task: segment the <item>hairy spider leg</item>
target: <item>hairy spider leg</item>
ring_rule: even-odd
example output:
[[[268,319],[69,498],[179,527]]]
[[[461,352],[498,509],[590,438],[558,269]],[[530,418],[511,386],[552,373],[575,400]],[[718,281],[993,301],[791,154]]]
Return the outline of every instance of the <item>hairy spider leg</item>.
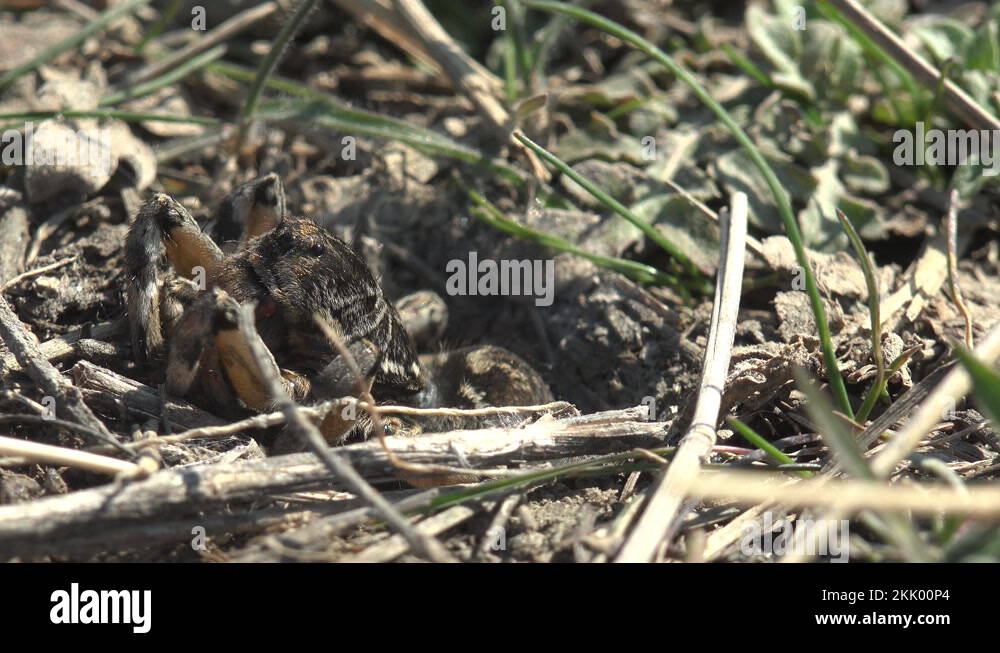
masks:
[[[245,183],[235,188],[219,205],[213,234],[225,251],[235,250],[239,245],[272,229],[283,220],[287,212],[287,202],[283,184],[274,172],[259,179]]]
[[[164,340],[161,328],[161,289],[162,281],[161,262],[165,254],[175,273],[189,279],[201,277],[206,287],[211,285],[224,255],[208,236],[202,233],[192,216],[178,203],[165,194],[156,194],[143,205],[130,228],[125,245],[126,299],[133,349],[137,359],[148,359],[162,355]]]

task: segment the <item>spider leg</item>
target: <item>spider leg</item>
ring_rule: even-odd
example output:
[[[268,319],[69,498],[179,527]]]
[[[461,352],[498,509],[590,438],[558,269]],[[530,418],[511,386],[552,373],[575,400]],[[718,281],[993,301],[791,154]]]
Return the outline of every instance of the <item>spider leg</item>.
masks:
[[[210,238],[203,234],[194,219],[182,206],[164,194],[156,194],[143,205],[130,228],[125,245],[126,299],[133,349],[137,358],[146,359],[161,355],[164,343],[160,320],[162,275],[160,266],[164,253],[175,271],[182,276],[191,278],[203,273],[207,287],[222,259],[222,253]]]
[[[319,396],[334,398],[355,395],[358,391],[358,380],[344,356],[337,356],[321,370],[317,374],[312,380],[314,392]],[[372,342],[366,339],[362,339],[349,343],[346,347],[358,368],[366,389],[370,389],[375,373],[379,358],[379,351]]]
[[[212,351],[206,357],[206,351],[213,347],[215,335],[224,329],[234,329],[238,327],[237,316],[232,305],[225,301],[222,291],[215,289],[199,297],[184,313],[176,325],[171,339],[166,368],[166,390],[174,396],[185,396],[193,385],[201,368],[210,369]]]
[[[282,182],[276,174],[272,173],[256,180],[242,184],[229,193],[219,206],[214,231],[215,239],[222,244],[227,251],[235,249],[235,242],[245,242],[268,231],[278,225],[283,219],[287,211],[286,198]]]
[[[359,381],[345,357],[337,355],[313,379],[313,389],[318,396],[333,398],[356,396],[359,392]],[[321,433],[328,442],[335,443],[343,441],[360,421],[366,440],[373,425],[364,415],[349,411],[345,408],[335,407],[326,416],[319,427]],[[346,347],[362,377],[361,382],[366,392],[370,392],[379,360],[379,351],[373,343],[365,338],[351,342]]]
[[[214,337],[214,344],[217,349],[220,361],[236,394],[245,405],[258,412],[268,412],[275,408],[275,399],[269,392],[265,376],[277,378],[281,380],[287,393],[294,397],[298,394],[293,386],[282,374],[272,354],[253,327],[245,322],[246,318],[236,301],[220,290],[213,294],[220,299],[217,304],[216,312],[225,316],[220,321]],[[264,369],[259,366],[250,346],[251,339],[258,341],[266,355],[262,362]],[[235,320],[229,320],[229,315],[235,315]]]
[[[247,408],[260,412],[272,411],[275,403],[264,380],[264,375],[280,378],[286,390],[294,399],[302,399],[314,389],[323,397],[343,397],[358,394],[358,379],[344,357],[337,356],[320,371],[311,384],[295,372],[280,369],[267,346],[261,347],[268,355],[262,371],[250,348],[250,340],[260,338],[255,329],[243,322],[244,317],[237,302],[221,289],[214,288],[200,296],[184,313],[174,328],[167,359],[166,390],[173,395],[186,396],[199,381],[198,391],[206,394],[205,399],[220,407],[229,406],[234,393]],[[379,357],[377,348],[369,341],[363,339],[351,343],[347,347],[362,376],[366,391],[370,389]],[[321,432],[330,443],[340,441],[356,426],[358,416],[334,407],[320,425]]]
[[[296,399],[303,396],[309,389],[302,387],[304,380],[297,374],[280,370],[273,356],[253,327],[244,323],[244,317],[238,303],[220,288],[214,288],[199,297],[187,310],[175,329],[170,345],[167,366],[167,390],[182,397],[191,390],[196,380],[208,380],[199,389],[204,388],[214,402],[225,405],[233,393],[247,407],[258,412],[268,412],[274,408],[275,402],[265,382],[265,375],[280,379],[287,393]],[[260,367],[250,348],[251,339],[258,340],[267,356],[263,363],[265,370]]]
[[[256,339],[265,345],[253,327],[245,323],[246,314],[240,311],[238,304],[223,291],[215,288],[204,301],[214,301],[216,317],[213,321],[215,328],[214,339],[221,363],[237,395],[249,407],[260,412],[274,410],[274,399],[267,391],[264,375],[280,378],[287,392],[296,401],[318,387],[325,396],[334,397],[349,396],[358,392],[358,379],[344,357],[338,356],[325,366],[310,385],[296,373],[279,369],[271,353],[265,346],[260,347],[267,353],[264,371],[260,367],[250,348],[250,339]],[[380,355],[374,344],[366,339],[351,342],[347,348],[361,375],[366,392],[370,390]],[[358,421],[357,416],[335,407],[327,415],[319,426],[320,432],[327,441],[333,443],[343,440]]]

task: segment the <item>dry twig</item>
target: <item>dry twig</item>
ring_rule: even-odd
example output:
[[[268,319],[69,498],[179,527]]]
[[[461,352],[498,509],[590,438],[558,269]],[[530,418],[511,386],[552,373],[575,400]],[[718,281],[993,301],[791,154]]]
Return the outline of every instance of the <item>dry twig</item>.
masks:
[[[81,393],[59,371],[43,358],[39,350],[1,293],[0,296],[0,336],[16,359],[47,395],[53,397],[56,401],[58,412],[100,434],[103,442],[121,448],[121,444],[84,402]]]
[[[708,455],[715,443],[717,422],[735,333],[745,255],[745,238],[748,206],[746,194],[736,193],[732,199],[731,210],[722,222],[722,257],[702,380],[691,426],[683,439],[672,462],[658,480],[632,533],[623,546],[616,562],[646,562],[652,560],[661,543],[671,529],[691,485],[698,476],[702,459]]]
[[[948,106],[964,123],[973,128],[987,130],[1000,130],[1000,121],[977,104],[967,93],[951,80],[943,79],[939,71],[905,45],[901,39],[883,25],[856,0],[827,0],[835,7],[906,69],[922,84],[929,89],[935,89],[941,86],[944,100]]]
[[[118,414],[122,406],[132,417],[145,421],[162,419],[169,424],[187,429],[225,426],[225,421],[181,399],[171,399],[164,402],[156,389],[86,361],[80,361],[70,369],[70,373],[86,400],[98,408],[112,414]]]
[[[231,558],[237,562],[272,562],[314,560],[328,560],[332,557],[325,551],[329,545],[330,540],[347,530],[361,525],[375,518],[375,511],[370,505],[348,510],[342,508],[332,515],[320,517],[301,527],[275,535],[262,536],[249,544],[245,549],[232,553]],[[416,510],[426,507],[440,493],[437,487],[414,494],[410,491],[387,493],[387,498],[393,494],[406,494],[393,505],[401,512]]]
[[[74,449],[0,436],[0,456],[17,456],[31,463],[63,465],[114,476],[121,474],[131,476],[139,475],[140,467],[133,463]]]
[[[162,470],[145,479],[124,485],[113,484],[40,499],[26,503],[0,507],[0,558],[17,555],[57,553],[68,550],[63,544],[84,536],[91,538],[133,525],[218,509],[235,502],[254,500],[264,495],[321,487],[345,487],[340,476],[332,477],[328,468],[310,452],[239,462],[188,466]],[[532,424],[520,429],[485,429],[428,435],[417,438],[389,437],[386,442],[397,456],[422,463],[459,465],[460,457],[477,466],[521,465],[530,462],[627,451],[639,447],[654,447],[661,441],[662,423],[622,421],[619,417],[624,411],[611,411],[604,421],[600,413],[578,423],[581,418]],[[335,452],[370,482],[397,481],[398,473],[377,441],[343,446]]]
[[[424,48],[439,64],[457,89],[461,90],[474,104],[498,139],[499,144],[507,141],[507,133],[512,126],[509,114],[495,96],[495,86],[490,79],[482,74],[479,66],[473,65],[471,58],[460,48],[419,0],[393,0],[393,4],[397,12],[404,18],[423,44]]]
[[[948,278],[953,300],[963,317],[965,325],[965,344],[970,350],[974,347],[973,336],[973,324],[971,316],[963,297],[958,277],[957,261],[958,255],[957,250],[958,214],[959,194],[957,189],[953,189],[949,195],[949,205],[946,220],[948,271]]]
[[[41,343],[37,347],[40,357],[49,362],[55,361],[71,355],[75,353],[75,346],[78,341],[85,336],[85,329],[78,329],[71,332]],[[95,325],[86,330],[91,338],[104,340],[113,336],[119,331],[119,324],[114,322],[104,322]],[[20,363],[13,354],[3,354],[0,358],[0,377],[9,372],[15,372],[23,369]]]
[[[74,255],[50,264],[24,272],[14,277],[0,285],[0,292],[5,291],[24,280],[59,268],[75,261],[77,257]]]
[[[693,481],[691,491],[701,497],[734,500],[745,503],[755,503],[765,501],[779,501],[798,506],[819,506],[850,514],[869,510],[884,511],[910,511],[925,515],[955,513],[986,518],[997,518],[1000,514],[1000,488],[989,486],[972,486],[959,490],[942,483],[928,483],[888,486],[881,482],[858,480],[793,480],[778,484],[770,476],[748,471],[728,470],[724,472],[703,475]],[[825,518],[816,522],[817,526],[826,523]]]
[[[433,537],[459,524],[477,514],[479,506],[458,505],[426,518],[415,525],[416,530],[426,537]],[[369,563],[388,562],[406,553],[409,548],[407,540],[401,536],[397,534],[375,544],[354,556],[343,559],[342,562],[365,562]]]

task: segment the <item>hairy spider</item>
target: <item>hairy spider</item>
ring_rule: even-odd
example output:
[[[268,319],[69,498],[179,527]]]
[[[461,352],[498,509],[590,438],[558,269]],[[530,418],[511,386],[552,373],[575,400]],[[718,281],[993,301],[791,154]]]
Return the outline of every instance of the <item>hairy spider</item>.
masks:
[[[273,357],[274,369],[295,401],[315,401],[355,394],[356,382],[336,350],[317,325],[316,316],[332,326],[357,361],[378,401],[399,401],[418,406],[480,407],[550,402],[552,394],[536,372],[519,357],[499,347],[479,346],[418,357],[395,307],[388,302],[367,264],[351,247],[309,219],[289,216],[283,186],[273,174],[237,187],[219,206],[215,232],[221,247],[206,234],[182,206],[165,194],[156,194],[143,205],[129,231],[125,248],[127,312],[134,354],[139,361],[165,366],[166,391],[229,418],[274,407],[248,343],[253,331],[241,326],[240,305],[254,303],[255,330]],[[329,441],[345,439],[343,423],[327,420],[321,428]]]

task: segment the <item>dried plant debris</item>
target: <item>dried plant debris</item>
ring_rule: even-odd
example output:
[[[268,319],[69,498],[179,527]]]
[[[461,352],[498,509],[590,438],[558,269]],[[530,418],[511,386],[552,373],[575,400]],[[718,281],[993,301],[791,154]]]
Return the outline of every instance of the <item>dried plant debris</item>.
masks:
[[[587,5],[662,49],[714,98],[773,171],[788,210],[745,144],[671,67],[598,28],[531,9],[509,12],[510,31],[491,28],[493,4],[425,3],[435,24],[410,19],[382,0],[321,3],[286,44],[276,41],[291,5],[241,1],[172,3],[163,0],[117,20],[0,84],[0,319],[0,490],[0,560],[113,561],[413,561],[421,541],[441,559],[484,562],[589,562],[615,560],[631,535],[644,499],[690,423],[706,354],[726,209],[737,191],[748,195],[750,230],[740,307],[711,463],[720,474],[743,466],[778,480],[839,476],[840,456],[800,372],[860,423],[832,418],[876,456],[888,449],[949,371],[956,342],[988,343],[1000,318],[998,182],[987,151],[975,161],[906,162],[897,139],[935,128],[947,134],[969,127],[945,94],[876,61],[839,21],[803,3],[649,3],[620,0]],[[1000,10],[978,1],[954,10],[894,0],[866,6],[991,115],[998,114]],[[954,399],[879,489],[1000,483],[1000,442],[982,394]],[[740,549],[732,534],[759,511],[734,498],[690,502],[656,559],[758,561],[775,557]],[[107,3],[60,2],[0,11],[0,77],[82,31]],[[922,516],[911,521],[931,560],[997,559],[987,544],[967,554],[960,533],[997,524],[955,513],[951,531]],[[384,510],[304,449],[310,425],[330,436],[333,451],[407,517],[387,528]],[[911,560],[907,548],[851,517],[852,560]],[[134,298],[156,287],[165,345],[146,360],[129,333],[153,314]],[[296,284],[324,286],[327,312],[348,356],[316,325]],[[271,49],[281,54],[252,114],[244,115],[252,82]],[[411,363],[422,365],[405,393],[385,393],[385,374]],[[724,418],[737,417],[788,459],[752,443]],[[116,478],[79,460],[84,452],[129,468]],[[58,448],[59,456],[13,452],[7,439]],[[506,135],[516,129],[557,157],[563,168]],[[356,272],[311,266],[333,248]],[[173,209],[135,226],[137,213],[166,197]],[[775,503],[772,517],[795,523],[812,512]],[[846,214],[868,254],[860,259],[836,211]],[[279,177],[282,193],[240,192]],[[200,549],[189,545],[194,524],[213,534]],[[820,338],[815,303],[822,304],[831,342]],[[296,403],[265,390],[272,375]],[[952,207],[959,223],[952,246],[946,217]],[[185,374],[200,384],[174,393]],[[802,254],[812,270],[816,293],[807,284]],[[53,395],[81,400],[69,411]],[[206,313],[204,289],[220,300]],[[832,355],[844,395],[830,373]]]

